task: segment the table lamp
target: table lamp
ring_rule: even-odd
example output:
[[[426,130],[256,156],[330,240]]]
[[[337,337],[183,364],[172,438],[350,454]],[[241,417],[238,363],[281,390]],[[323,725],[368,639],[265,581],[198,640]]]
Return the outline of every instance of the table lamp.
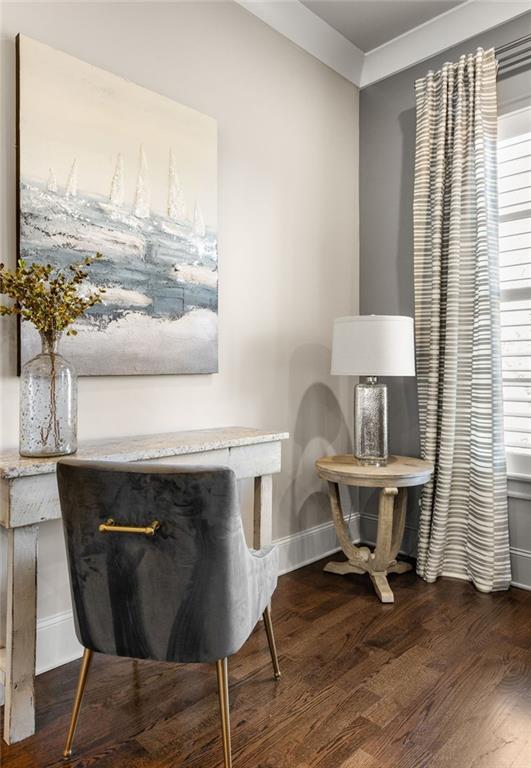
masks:
[[[378,376],[415,376],[414,345],[414,324],[412,318],[401,316],[369,315],[340,317],[334,320],[331,371],[332,375],[350,375],[366,377],[366,381],[355,386],[354,407],[354,455],[362,464],[385,465],[388,457],[388,420],[387,385],[378,382]]]

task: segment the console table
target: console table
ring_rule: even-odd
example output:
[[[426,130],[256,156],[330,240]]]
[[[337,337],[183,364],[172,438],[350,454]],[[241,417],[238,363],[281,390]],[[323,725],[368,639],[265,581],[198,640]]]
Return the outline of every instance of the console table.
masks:
[[[0,617],[0,682],[5,690],[4,739],[9,743],[19,741],[33,734],[35,730],[34,686],[35,679],[37,542],[38,524],[61,517],[55,473],[57,458],[42,459],[22,458],[15,451],[0,453],[0,525],[7,529],[7,584],[6,609]],[[78,458],[119,461],[154,461],[158,463],[214,464],[232,467],[238,479],[255,478],[253,547],[258,548],[272,541],[272,474],[281,471],[281,441],[289,438],[287,433],[269,432],[250,428],[230,427],[224,428],[131,437],[83,443],[76,454]]]
[[[396,561],[404,533],[407,504],[407,488],[424,484],[429,480],[434,470],[433,465],[425,460],[400,456],[389,456],[387,463],[380,466],[363,464],[351,454],[323,457],[315,463],[320,477],[328,482],[331,511],[339,542],[347,558],[344,562],[329,562],[323,570],[342,575],[353,573],[359,574],[368,573],[378,596],[383,603],[394,603],[394,596],[387,580],[387,573],[404,573],[413,567],[408,563]],[[352,541],[342,511],[339,490],[339,483],[351,486],[380,488],[377,538],[374,553],[366,546],[356,546]]]

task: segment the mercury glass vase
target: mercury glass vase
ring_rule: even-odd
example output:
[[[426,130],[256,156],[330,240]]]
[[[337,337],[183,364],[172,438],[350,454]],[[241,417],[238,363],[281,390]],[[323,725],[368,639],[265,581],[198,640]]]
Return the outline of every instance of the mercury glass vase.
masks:
[[[388,460],[387,388],[385,384],[379,383],[377,377],[367,377],[366,382],[357,384],[355,388],[355,448],[354,453],[361,463],[368,465],[384,466]]]
[[[46,457],[73,454],[77,449],[77,376],[74,367],[58,353],[60,334],[41,334],[42,349],[40,353],[24,365],[21,372],[20,389],[20,440],[19,451],[22,456],[35,457]]]

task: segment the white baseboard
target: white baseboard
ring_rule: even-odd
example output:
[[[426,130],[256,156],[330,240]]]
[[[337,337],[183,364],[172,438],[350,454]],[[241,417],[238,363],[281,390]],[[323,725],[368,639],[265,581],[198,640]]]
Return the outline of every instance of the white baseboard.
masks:
[[[531,591],[531,552],[526,550],[511,547],[511,564],[513,580],[512,579],[511,585],[515,587]]]
[[[512,576],[511,586],[521,589],[531,591],[531,551],[514,547],[510,547],[510,552]],[[368,514],[370,515],[364,515],[362,523],[363,541],[370,545],[374,545],[376,537],[377,523],[378,519],[376,515]],[[417,530],[416,526],[406,526],[402,549],[399,553],[415,557],[416,553]],[[451,578],[459,578],[452,574]]]
[[[82,657],[82,646],[78,643],[75,633],[72,611],[65,611],[37,621],[37,649],[36,672],[39,674]],[[339,549],[334,527],[332,521],[315,527],[306,531],[282,538],[275,542],[279,549],[280,563],[279,574],[283,574],[325,557]],[[359,517],[352,515],[351,530],[354,538],[359,537]]]
[[[75,635],[72,611],[69,610],[38,620],[36,636],[36,671],[37,675],[82,657],[83,649]],[[0,707],[4,702],[4,687],[0,684]]]
[[[37,674],[41,673],[81,657],[82,649],[75,636],[73,619],[71,611],[66,611],[38,621],[37,630]],[[275,541],[279,551],[279,575],[295,570],[340,550],[333,522],[327,522],[302,532],[290,535]],[[513,572],[512,586],[531,591],[531,552],[511,548],[511,557]],[[364,541],[370,544],[374,542],[376,527],[376,517],[364,517]],[[350,527],[353,542],[360,542],[360,514],[351,514]],[[410,553],[412,549],[414,530],[407,530],[404,544],[405,554]]]
[[[327,522],[302,532],[278,539],[274,542],[279,550],[279,575],[295,570],[340,550],[333,522]],[[359,515],[353,514],[350,521],[350,528],[353,540],[359,540]]]
[[[68,610],[39,620],[37,624],[37,638],[36,673],[39,674],[72,661],[81,657],[83,649],[77,640],[75,633],[72,611]]]
[[[75,635],[72,611],[69,610],[38,620],[36,638],[36,671],[37,675],[82,657],[83,649]],[[0,707],[4,702],[4,687],[0,684]]]
[[[528,591],[531,591],[531,586],[528,584],[524,584],[517,582],[513,580],[512,582],[511,580],[511,586],[520,589]]]

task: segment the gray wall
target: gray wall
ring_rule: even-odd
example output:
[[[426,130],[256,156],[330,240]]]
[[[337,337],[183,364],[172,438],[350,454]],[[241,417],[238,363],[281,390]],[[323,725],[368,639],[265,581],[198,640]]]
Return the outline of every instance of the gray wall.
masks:
[[[502,45],[531,32],[531,12],[513,21],[472,39],[444,53],[362,90],[360,97],[360,313],[414,315],[413,275],[413,242],[412,209],[414,172],[415,117],[414,81],[432,69],[438,69],[445,61],[455,61],[461,54],[473,51],[480,46],[486,49]],[[420,455],[416,391],[414,379],[389,379],[391,452]],[[531,586],[531,485],[528,499],[516,498],[510,500],[514,580]],[[510,112],[528,104],[531,98],[531,70],[527,69],[501,78],[499,82],[500,113]],[[374,537],[376,495],[364,493],[361,499],[361,534],[368,541]],[[404,549],[414,552],[416,538],[417,496],[412,495],[408,516],[408,527]],[[513,493],[522,493],[521,487]]]

